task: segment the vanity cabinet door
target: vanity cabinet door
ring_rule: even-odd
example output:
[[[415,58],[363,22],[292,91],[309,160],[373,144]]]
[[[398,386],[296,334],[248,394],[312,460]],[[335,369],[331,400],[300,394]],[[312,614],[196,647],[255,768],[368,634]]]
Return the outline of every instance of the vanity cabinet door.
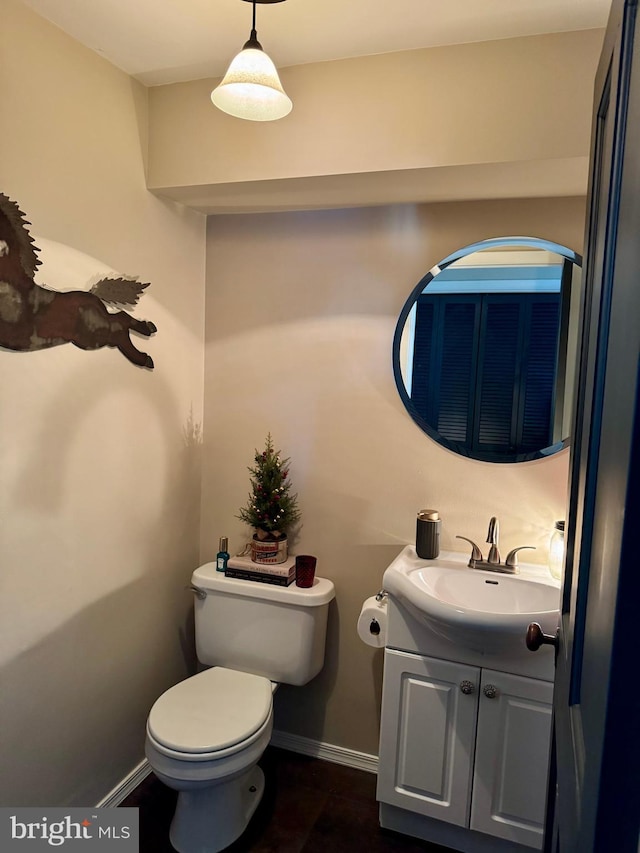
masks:
[[[479,668],[386,649],[385,659],[377,799],[382,802],[461,826],[468,826],[480,673]]]
[[[470,828],[495,836],[540,849],[542,845],[552,713],[553,685],[549,682],[483,669],[479,699],[478,728]]]

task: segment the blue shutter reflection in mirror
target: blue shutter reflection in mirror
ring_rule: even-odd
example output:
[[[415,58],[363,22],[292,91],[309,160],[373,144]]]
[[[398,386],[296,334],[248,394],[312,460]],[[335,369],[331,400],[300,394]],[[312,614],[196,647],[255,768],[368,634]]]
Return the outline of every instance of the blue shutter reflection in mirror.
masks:
[[[555,417],[555,400],[558,396],[557,381],[558,350],[560,322],[560,294],[550,294],[529,299],[524,339],[523,366],[519,422],[519,443],[524,453],[551,444]]]
[[[431,270],[415,288],[400,315],[393,343],[394,373],[398,390],[408,412],[426,434],[455,453],[484,461],[519,462],[546,457],[568,445],[566,432],[572,396],[575,349],[576,307],[579,303],[581,257],[563,246],[534,238],[513,237],[484,241],[454,253]]]
[[[522,305],[519,299],[504,299],[487,295],[483,297],[482,328],[479,356],[481,367],[476,388],[476,395],[478,400],[473,449],[490,452],[513,451],[516,438],[515,418],[520,372],[518,368],[519,347],[521,336]]]
[[[477,372],[477,356],[479,332],[480,306],[476,296],[442,297],[443,331],[441,343],[442,360],[439,381],[440,404],[435,422],[439,433],[450,440],[458,443],[466,448],[472,435],[474,411],[474,389]]]
[[[411,398],[417,412],[428,422],[433,422],[434,416],[433,408],[428,405],[433,399],[433,387],[435,371],[432,371],[432,352],[439,343],[434,338],[434,319],[436,305],[433,300],[419,299],[416,306],[415,325],[419,330],[414,339],[412,371],[411,376]]]

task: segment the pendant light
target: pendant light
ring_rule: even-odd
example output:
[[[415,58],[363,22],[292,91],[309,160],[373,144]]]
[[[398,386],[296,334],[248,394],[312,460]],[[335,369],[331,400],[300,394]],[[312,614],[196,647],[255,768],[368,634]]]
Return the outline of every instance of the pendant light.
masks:
[[[236,117],[254,121],[272,121],[286,116],[292,109],[292,102],[284,91],[274,64],[257,40],[256,21],[256,2],[263,3],[283,2],[280,0],[244,0],[253,4],[253,18],[250,38],[231,62],[223,80],[211,93],[211,99],[214,105],[224,112]]]

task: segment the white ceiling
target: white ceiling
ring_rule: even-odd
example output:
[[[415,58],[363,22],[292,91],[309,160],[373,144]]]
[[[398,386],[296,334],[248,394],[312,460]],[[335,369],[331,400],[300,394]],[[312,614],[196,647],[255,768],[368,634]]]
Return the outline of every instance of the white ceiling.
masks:
[[[292,0],[257,5],[257,30],[260,41],[278,67],[434,46],[601,27],[605,27],[611,0]],[[229,62],[250,35],[252,11],[251,3],[238,0],[23,0],[30,7],[75,38],[145,84],[154,85],[223,75]]]

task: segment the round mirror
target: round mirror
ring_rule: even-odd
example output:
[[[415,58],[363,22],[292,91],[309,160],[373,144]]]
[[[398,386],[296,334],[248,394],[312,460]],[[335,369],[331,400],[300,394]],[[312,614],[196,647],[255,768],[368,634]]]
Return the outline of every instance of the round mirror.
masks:
[[[417,285],[402,309],[394,335],[393,362],[396,385],[407,411],[424,432],[447,449],[476,460],[514,463],[546,457],[564,448],[568,442],[573,393],[581,283],[581,257],[566,247],[536,238],[504,237],[480,242],[458,250],[429,271]]]

